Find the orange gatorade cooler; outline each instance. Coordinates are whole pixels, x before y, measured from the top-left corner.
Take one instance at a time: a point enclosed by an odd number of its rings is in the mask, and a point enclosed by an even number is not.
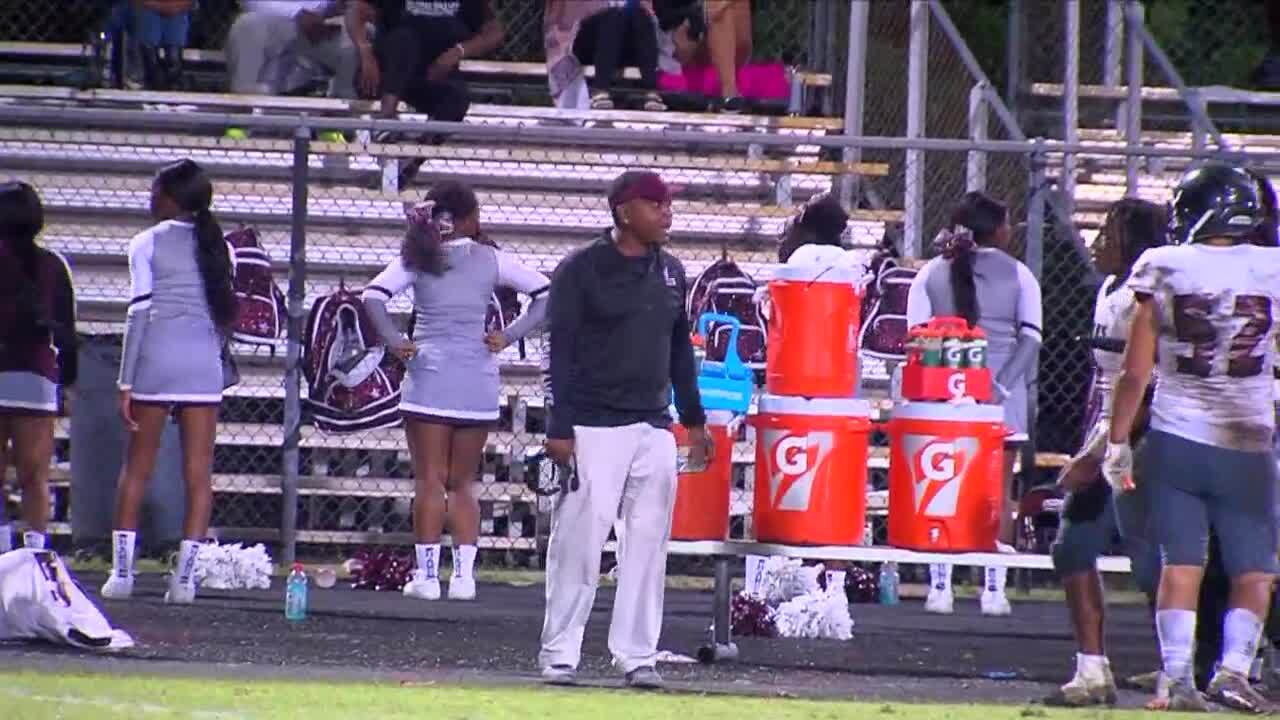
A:
[[[916,402],[897,406],[888,425],[890,443],[888,543],[892,546],[923,551],[993,552],[998,535],[1002,488],[1002,452],[1006,434],[1002,409],[999,405]]]
[[[864,400],[848,398],[822,398],[812,399],[764,394],[759,401],[757,414],[750,420],[756,430],[754,509],[755,534],[758,541],[802,545],[860,545],[865,527],[868,442],[870,431],[870,405]]]
[[[687,466],[688,448],[688,435],[686,429],[678,424],[673,427],[680,459],[671,535],[672,540],[726,540],[729,529],[729,521],[733,447],[734,443],[731,413],[711,412],[708,416],[707,429],[715,444],[714,458],[703,468],[691,468]]]
[[[778,268],[769,286],[769,316],[767,353],[766,391],[771,394],[810,397],[848,398],[854,394],[856,379],[856,347],[860,318],[860,298],[855,286],[858,276],[849,268],[799,265],[785,265]]]

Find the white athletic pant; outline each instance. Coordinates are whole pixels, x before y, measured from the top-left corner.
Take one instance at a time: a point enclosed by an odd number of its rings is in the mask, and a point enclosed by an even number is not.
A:
[[[332,74],[329,91],[331,97],[356,98],[354,83],[359,55],[343,26],[322,43],[314,44],[301,34],[294,18],[269,13],[249,12],[240,15],[229,31],[225,47],[227,60],[230,92],[242,94],[281,94],[305,83],[310,73],[298,61],[305,60]]]
[[[593,606],[600,575],[600,558],[611,527],[617,522],[625,536],[625,553],[620,545],[617,589],[607,645],[616,663],[625,672],[655,664],[663,616],[667,551],[676,487],[676,444],[672,433],[643,423],[620,427],[601,428],[577,426],[574,430],[579,489],[561,496],[554,507],[546,570],[546,611],[542,633],[541,666],[578,666],[585,627]]]

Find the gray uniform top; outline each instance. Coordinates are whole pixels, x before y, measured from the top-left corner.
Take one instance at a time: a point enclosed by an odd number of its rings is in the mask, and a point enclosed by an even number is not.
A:
[[[131,290],[119,383],[120,389],[130,389],[134,398],[144,401],[175,403],[216,403],[221,401],[223,387],[222,354],[223,338],[215,326],[208,306],[203,279],[196,258],[197,239],[191,222],[168,220],[140,233],[130,241],[128,254]],[[227,249],[234,270],[234,252],[228,244]]]
[[[419,352],[408,364],[408,373],[402,388],[401,410],[407,413],[464,420],[497,420],[499,388],[497,360],[484,343],[486,312],[495,288],[501,285],[531,296],[532,302],[523,314],[502,332],[508,343],[516,341],[541,324],[545,316],[549,279],[522,264],[512,255],[462,237],[444,242],[447,270],[440,276],[407,270],[399,259],[392,262],[367,287],[362,296],[371,319],[386,344],[400,343],[403,336],[387,312],[386,303],[398,294],[412,288],[415,320],[412,340]]]
[[[1012,433],[1011,440],[1025,440],[1027,431],[1026,387],[1034,374],[1039,347],[1042,341],[1042,318],[1041,291],[1038,281],[1023,263],[997,248],[981,247],[974,250],[973,262],[978,314],[978,326],[984,331],[988,344],[988,363],[1004,397],[1005,421]],[[934,317],[958,315],[950,277],[950,261],[937,257],[927,263],[914,279],[910,289],[907,313],[908,326],[913,327]]]

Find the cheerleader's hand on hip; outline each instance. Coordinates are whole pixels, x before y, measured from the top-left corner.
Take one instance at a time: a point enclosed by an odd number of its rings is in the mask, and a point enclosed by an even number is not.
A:
[[[1133,456],[1131,446],[1127,443],[1109,443],[1108,443],[1102,466],[1102,472],[1107,481],[1116,492],[1132,491],[1135,487],[1133,480]]]
[[[131,389],[120,389],[119,394],[119,405],[121,416],[127,428],[130,432],[137,432],[138,426],[132,415],[132,402]]]
[[[489,332],[485,337],[485,343],[490,352],[495,353],[499,353],[508,346],[506,339],[502,332],[498,331]]]

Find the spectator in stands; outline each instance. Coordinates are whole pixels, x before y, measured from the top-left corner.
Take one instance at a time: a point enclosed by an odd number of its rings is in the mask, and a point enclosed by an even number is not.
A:
[[[415,492],[413,511],[417,568],[403,592],[409,596],[429,600],[440,599],[439,559],[441,538],[447,519],[453,544],[453,572],[448,589],[448,598],[470,600],[477,594],[473,570],[480,527],[480,507],[472,489],[491,427],[498,420],[500,387],[496,353],[538,326],[543,320],[550,280],[505,253],[482,243],[479,204],[474,192],[461,182],[443,182],[430,189],[425,202],[411,209],[400,255],[368,285],[362,297],[373,324],[387,347],[405,359],[408,367],[400,404],[414,470]],[[511,288],[534,298],[528,310],[503,331],[486,336],[484,330],[490,299],[499,287]],[[386,306],[397,294],[413,289],[412,338],[406,338],[391,319]]]
[[[35,190],[25,182],[0,183],[0,489],[11,457],[22,489],[21,514],[28,528],[23,535],[23,546],[43,549],[49,513],[49,475],[54,449],[54,419],[59,409],[58,394],[60,383],[65,401],[76,380],[77,365],[75,297],[69,269],[62,257],[35,244],[43,225],[43,207]],[[11,551],[12,529],[5,521],[4,509],[0,506],[0,553]],[[12,455],[6,450],[12,440]]]
[[[1256,86],[1263,90],[1276,91],[1280,90],[1280,0],[1265,0],[1266,21],[1270,43],[1270,47],[1262,61],[1253,74],[1253,79]]]
[[[738,86],[738,71],[750,58],[753,49],[752,0],[655,0],[658,4],[658,15],[664,28],[673,27],[664,44],[666,52],[671,54],[680,65],[709,64],[715,66],[720,82],[721,98],[718,104],[722,112],[737,113],[746,112],[747,102],[740,94]]]
[[[594,110],[612,110],[615,106],[613,91],[622,66],[634,66],[639,70],[643,109],[650,111],[663,111],[667,108],[657,91],[658,35],[653,0],[627,0],[622,4],[614,3],[582,20],[573,40],[572,55],[582,65],[593,65],[595,74],[588,83],[590,90],[590,107]]]
[[[123,13],[138,40],[143,65],[145,86],[149,90],[166,91],[183,89],[183,50],[187,43],[194,0],[131,0],[131,4]]]
[[[230,28],[225,45],[230,89],[232,93],[274,95],[292,91],[311,82],[319,70],[329,77],[328,96],[338,98],[354,98],[359,55],[348,33],[343,32],[341,26],[327,21],[343,14],[345,0],[244,0],[241,4],[244,11]]]
[[[102,597],[118,599],[131,597],[136,530],[147,483],[152,474],[164,427],[175,414],[181,433],[186,504],[182,539],[175,572],[171,575],[165,602],[189,605],[195,598],[194,568],[200,544],[207,536],[212,504],[212,469],[218,412],[228,373],[224,365],[225,343],[239,312],[233,286],[233,254],[212,211],[213,187],[203,169],[189,158],[166,166],[159,171],[151,191],[151,213],[158,224],[131,239],[128,250],[131,290],[119,380],[121,414],[130,434],[117,489],[113,534],[113,569],[101,591]]]
[[[463,59],[485,55],[501,46],[505,31],[492,9],[490,0],[349,0],[346,17],[347,30],[359,54],[359,90],[367,96],[381,96],[381,118],[397,118],[400,100],[436,121],[462,122],[469,107],[468,89],[458,68]],[[367,25],[377,21],[376,44],[370,42]],[[380,134],[380,142],[395,141],[395,134]]]
[[[1013,467],[1020,444],[1028,441],[1028,385],[1035,374],[1042,340],[1041,287],[1030,269],[1007,253],[1011,236],[1007,207],[979,192],[968,192],[952,210],[950,226],[941,231],[934,242],[938,255],[922,268],[911,284],[907,312],[908,328],[920,325],[935,317],[960,317],[983,330],[989,343],[988,361],[993,377],[993,400],[1003,406],[1004,423],[1009,432],[1003,459],[1003,499],[1007,506],[1001,514],[999,552],[1013,552],[1014,532],[1011,503]],[[981,602],[982,614],[1001,616],[1011,612],[1006,590],[1007,567],[987,567]],[[949,613],[953,610],[951,565],[931,565],[931,589],[925,605],[928,612]]]

